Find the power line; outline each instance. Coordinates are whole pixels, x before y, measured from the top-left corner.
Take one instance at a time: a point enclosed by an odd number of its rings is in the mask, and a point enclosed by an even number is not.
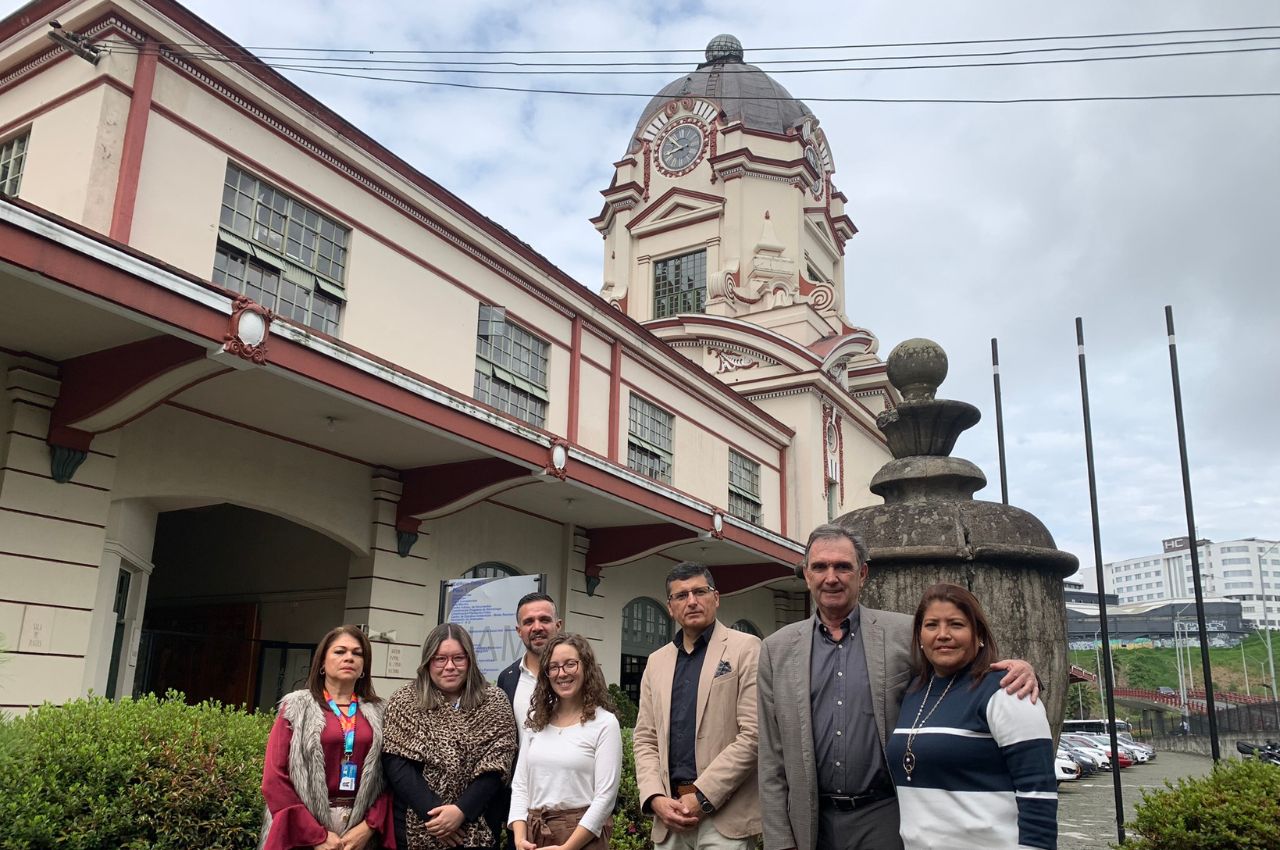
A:
[[[1280,29],[1280,25],[1247,26],[1104,33],[961,40],[869,43],[859,44],[795,46],[750,48],[750,52],[768,52],[814,50],[830,50],[949,46],[1011,43],[1033,41],[1054,41],[1109,38],[1141,37],[1236,32],[1252,32]],[[705,49],[594,49],[480,50],[392,50],[353,48],[307,48],[272,46],[244,46],[229,42],[223,44],[188,42],[159,42],[160,46],[177,48],[200,47],[215,49],[261,50],[285,50],[376,54],[453,55],[626,55],[649,54],[703,54]]]
[[[803,97],[794,99],[809,102],[855,103],[977,104],[998,104],[1076,102],[1136,101],[1270,97],[1280,96],[1280,91],[1260,92],[1188,93],[1157,95],[1089,96],[1034,98],[972,98],[870,98],[848,97]],[[580,90],[539,89],[372,76],[304,67],[272,66],[284,70],[292,70],[319,75],[378,81],[409,83],[415,85],[511,92],[525,94],[553,94],[592,97],[612,97],[653,98],[653,93],[584,91]],[[750,96],[746,99],[759,100],[787,101],[791,98]],[[720,96],[720,100],[731,100],[736,98]]]
[[[767,60],[749,63],[758,66],[805,64],[899,61],[976,57],[976,58],[1062,52],[1079,52],[1176,46],[1188,46],[1280,40],[1279,34],[1207,39],[1028,48],[1013,50],[959,53],[940,53],[891,56],[842,57]],[[688,68],[688,62],[522,62],[509,61],[376,59],[382,65],[500,66],[522,68],[598,68],[615,69],[621,67]],[[255,55],[258,60],[276,60],[342,63],[372,61],[367,58],[351,58],[328,56],[311,59],[294,55],[277,55],[264,53]],[[134,53],[140,49],[138,43],[107,39],[96,45]],[[187,51],[188,56],[210,59],[223,57],[222,53]],[[297,52],[319,52],[314,48],[272,48]],[[642,73],[670,73],[665,70]],[[350,51],[334,50],[325,52],[337,53]],[[200,45],[211,50],[208,45]]]
[[[778,69],[771,71],[770,75],[920,70],[952,70],[970,68],[1016,67],[1090,63],[1101,62],[1269,52],[1280,50],[1278,46],[1196,51],[1181,51],[1120,56],[1083,57],[992,62],[881,66],[795,69]],[[577,76],[611,77],[659,74],[670,77],[670,71],[643,70],[601,71],[567,70],[543,71],[482,69],[470,68],[388,68],[381,65],[344,65],[349,70],[380,71],[399,71],[409,73],[434,74],[520,76]],[[288,61],[288,57],[277,57],[286,60],[287,65],[258,58],[242,59],[213,54],[188,54],[190,58],[229,64],[252,65],[262,64],[275,69],[302,70],[319,70],[331,67],[329,60],[313,60],[305,64],[298,64],[298,60]]]

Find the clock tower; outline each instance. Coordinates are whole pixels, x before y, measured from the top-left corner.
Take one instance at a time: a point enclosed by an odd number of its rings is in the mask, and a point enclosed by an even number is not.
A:
[[[763,70],[745,62],[742,44],[732,35],[718,35],[707,45],[704,63],[664,87],[643,109],[604,197],[603,211],[592,221],[604,238],[604,298],[796,431],[797,463],[819,466],[826,509],[813,512],[834,516],[846,509],[876,502],[865,484],[889,455],[873,422],[876,414],[895,401],[873,333],[850,322],[845,311],[845,251],[857,229],[845,211],[846,197],[834,186],[835,159],[817,116]]]

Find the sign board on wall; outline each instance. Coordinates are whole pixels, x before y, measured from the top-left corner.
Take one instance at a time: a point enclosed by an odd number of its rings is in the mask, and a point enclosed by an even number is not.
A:
[[[516,610],[519,599],[528,593],[542,591],[546,576],[532,575],[447,580],[442,582],[440,622],[454,622],[466,628],[474,643],[479,665],[488,681],[495,681],[498,673],[523,654],[524,649],[516,631]]]

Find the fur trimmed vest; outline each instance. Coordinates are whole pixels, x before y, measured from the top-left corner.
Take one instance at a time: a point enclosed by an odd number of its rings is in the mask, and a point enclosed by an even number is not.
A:
[[[301,802],[321,825],[329,824],[330,808],[324,755],[320,740],[329,709],[320,705],[309,690],[297,690],[285,696],[281,701],[279,710],[291,729],[288,770],[290,781]],[[383,716],[384,703],[371,703],[360,701],[359,712],[373,732],[373,742],[360,771],[360,778],[349,824],[354,825],[363,821],[370,807],[384,791],[384,785],[381,767]],[[265,846],[272,820],[270,811],[264,809],[264,818],[259,848]]]

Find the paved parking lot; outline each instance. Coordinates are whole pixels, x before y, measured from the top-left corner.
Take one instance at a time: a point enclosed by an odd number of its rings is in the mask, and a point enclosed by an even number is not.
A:
[[[1059,849],[1064,850],[1106,850],[1117,841],[1113,784],[1111,774],[1100,772],[1091,777],[1073,782],[1062,783],[1059,787]],[[1157,758],[1145,765],[1136,765],[1121,771],[1126,823],[1134,818],[1134,807],[1141,799],[1142,791],[1163,789],[1165,780],[1173,781],[1182,777],[1205,775],[1211,770],[1212,760],[1208,757],[1181,753],[1159,752]]]

